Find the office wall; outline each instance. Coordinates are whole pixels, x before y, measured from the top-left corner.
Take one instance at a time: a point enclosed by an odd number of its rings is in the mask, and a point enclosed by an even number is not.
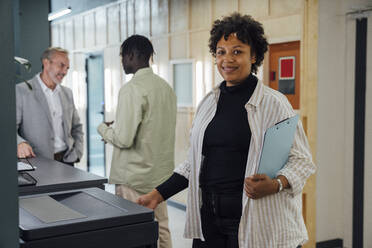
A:
[[[344,156],[345,148],[345,139],[344,135],[339,135],[345,133],[345,110],[344,106],[346,87],[345,73],[340,72],[345,68],[346,59],[345,48],[345,11],[343,12],[342,5],[335,5],[335,1],[319,1],[319,58],[318,77],[319,81],[318,86],[318,151],[317,162],[318,166],[317,181],[317,240],[326,240],[343,237],[344,221],[342,217],[344,201],[342,188],[344,187],[344,172],[345,160]],[[329,128],[329,123],[332,123],[333,128]],[[350,152],[352,152],[352,147],[350,147]]]
[[[352,222],[353,180],[354,104],[355,37],[355,20],[346,14],[354,7],[367,5],[371,1],[333,0],[319,1],[319,34],[318,91],[318,151],[317,161],[318,165],[317,182],[317,240],[321,241],[339,238],[344,239],[344,247],[352,247]],[[372,106],[371,73],[371,33],[371,20],[369,20],[367,65],[366,120],[365,174],[364,231],[364,247],[372,247],[372,222],[372,208],[371,193],[372,184],[369,179],[372,175],[372,159],[370,151],[372,150],[372,133],[371,129],[372,113],[370,106]]]
[[[22,76],[26,79],[33,77],[36,73],[41,71],[41,65],[40,58],[42,53],[50,44],[49,23],[47,19],[49,11],[49,0],[35,0],[31,1],[27,0],[14,0],[15,8],[15,17],[14,15],[15,23],[15,55],[21,57],[28,59],[32,65],[31,72],[28,73],[22,70]]]
[[[1,149],[0,164],[1,169],[0,192],[1,197],[0,210],[0,247],[14,248],[18,247],[19,240],[18,227],[18,189],[16,163],[15,106],[15,102],[14,73],[15,73],[13,60],[14,52],[13,25],[13,2],[10,0],[2,0],[0,3],[0,45],[1,49],[0,64],[0,73],[1,77],[0,84],[0,105],[4,107],[1,112],[2,116],[0,120],[0,145]]]

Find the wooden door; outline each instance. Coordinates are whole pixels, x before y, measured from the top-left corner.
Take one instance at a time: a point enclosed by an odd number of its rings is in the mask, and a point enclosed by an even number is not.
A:
[[[269,46],[269,86],[283,93],[292,105],[294,109],[299,110],[305,133],[308,134],[308,120],[307,116],[300,108],[300,41],[296,41],[292,42],[275,44]],[[308,231],[309,241],[302,247],[307,248],[311,248],[315,247],[315,231],[316,233],[315,222],[316,218],[315,211],[315,175],[312,175],[307,181],[302,194],[302,210],[305,223]],[[314,143],[309,138],[310,144]],[[309,103],[305,102],[304,104],[308,105]]]
[[[273,44],[269,46],[269,69],[270,73],[269,78],[269,86],[272,88],[277,90],[286,95],[289,101],[294,109],[299,109],[300,97],[300,41],[295,41],[286,43]]]

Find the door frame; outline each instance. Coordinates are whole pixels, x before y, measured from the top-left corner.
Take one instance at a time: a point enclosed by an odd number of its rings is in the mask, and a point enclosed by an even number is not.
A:
[[[87,146],[87,170],[89,173],[90,169],[89,148],[90,147],[89,136],[89,87],[88,60],[90,57],[101,56],[103,61],[102,65],[103,65],[102,69],[103,81],[102,89],[103,95],[103,102],[105,103],[105,95],[104,78],[105,80],[104,73],[104,55],[103,51],[97,51],[93,52],[88,52],[86,53],[85,64],[86,80],[87,88],[86,86],[87,101],[86,116],[86,120]],[[104,175],[102,176],[106,176],[106,147],[107,146],[103,145],[103,153],[104,169],[103,167]],[[103,121],[105,121],[105,105],[104,103],[103,105],[103,114],[102,112],[103,117]]]

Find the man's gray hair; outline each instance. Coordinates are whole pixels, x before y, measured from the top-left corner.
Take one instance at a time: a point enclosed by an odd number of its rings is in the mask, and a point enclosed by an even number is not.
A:
[[[46,59],[50,60],[53,56],[55,53],[60,52],[58,53],[63,53],[67,55],[68,55],[69,52],[65,49],[58,47],[48,47],[42,54],[41,58],[41,62],[45,59]]]

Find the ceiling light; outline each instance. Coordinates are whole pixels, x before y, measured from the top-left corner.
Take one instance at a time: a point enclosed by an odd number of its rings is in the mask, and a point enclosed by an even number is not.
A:
[[[54,12],[48,14],[48,21],[52,21],[53,20],[61,17],[65,15],[70,13],[72,11],[70,6],[66,8],[62,9],[58,11]]]

